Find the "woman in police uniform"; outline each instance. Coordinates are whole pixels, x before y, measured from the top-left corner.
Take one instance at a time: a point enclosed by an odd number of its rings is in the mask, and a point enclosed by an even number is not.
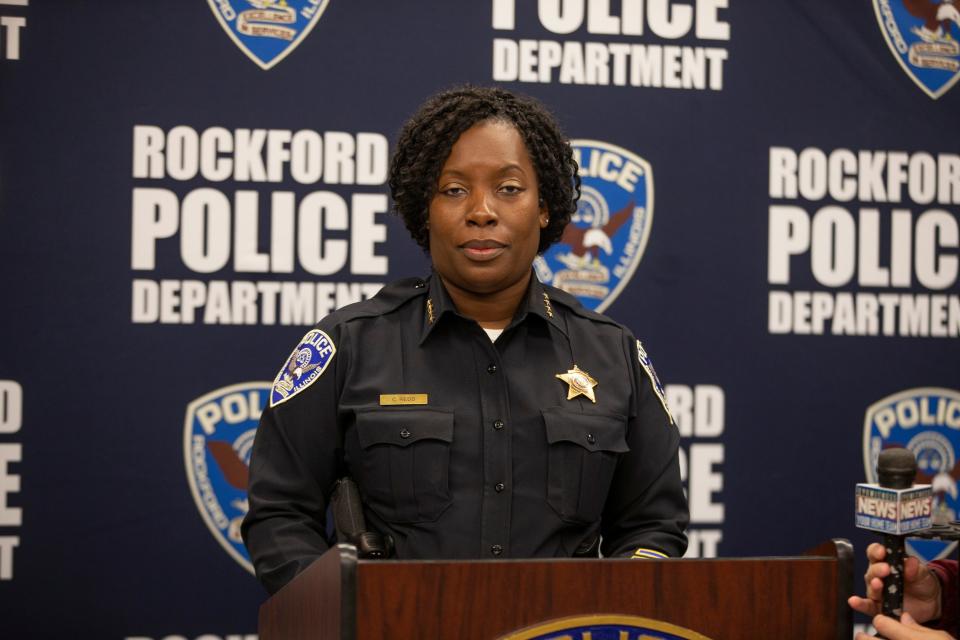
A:
[[[644,349],[626,328],[581,306],[572,295],[540,283],[531,270],[534,257],[558,240],[576,207],[580,183],[572,151],[551,115],[538,102],[498,89],[464,87],[432,96],[402,129],[392,163],[390,184],[396,208],[414,239],[430,254],[434,272],[426,279],[407,279],[386,286],[375,298],[333,312],[306,335],[282,367],[257,434],[250,467],[249,512],[242,530],[260,581],[273,593],[329,548],[324,516],[336,479],[347,474],[358,482],[368,527],[394,540],[396,558],[478,558],[569,557],[601,537],[603,556],[662,557],[683,555],[688,514],[678,471],[678,434]]]

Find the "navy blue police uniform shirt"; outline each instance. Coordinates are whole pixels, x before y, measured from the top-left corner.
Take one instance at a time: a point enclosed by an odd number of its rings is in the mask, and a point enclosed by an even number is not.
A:
[[[407,279],[386,286],[373,298],[338,310],[321,321],[299,344],[281,370],[258,428],[250,466],[249,507],[242,531],[258,577],[270,593],[279,589],[330,547],[325,530],[327,503],[337,478],[350,474],[359,485],[368,527],[393,537],[398,559],[571,557],[580,545],[601,534],[603,556],[664,557],[682,555],[686,547],[687,503],[682,489],[678,459],[679,436],[644,348],[625,327],[582,307],[571,295],[540,283],[535,276],[512,322],[493,343],[477,322],[460,315],[436,274],[427,280]]]

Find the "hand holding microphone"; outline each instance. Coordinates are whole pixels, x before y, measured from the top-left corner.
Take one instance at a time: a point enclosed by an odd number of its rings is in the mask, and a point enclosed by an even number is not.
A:
[[[929,485],[913,486],[913,480],[916,474],[916,462],[912,453],[906,449],[896,448],[880,452],[877,469],[879,485],[858,483],[856,494],[856,526],[882,533],[883,544],[871,544],[868,548],[869,567],[865,576],[867,598],[852,597],[847,601],[853,609],[869,615],[884,614],[875,620],[875,625],[885,637],[895,639],[919,638],[918,631],[927,632],[916,624],[939,617],[941,604],[939,579],[915,558],[905,558],[904,536],[930,527],[932,494]],[[900,622],[903,612],[908,615]]]
[[[926,565],[909,556],[904,563],[904,573],[903,610],[908,613],[917,621],[922,623],[940,617],[941,598],[940,582]],[[886,561],[886,552],[884,546],[878,543],[872,543],[867,549],[867,556],[870,564],[864,578],[866,585],[866,597],[852,596],[847,602],[854,609],[871,617],[881,613],[881,595],[883,591],[883,579],[890,575],[890,566]]]

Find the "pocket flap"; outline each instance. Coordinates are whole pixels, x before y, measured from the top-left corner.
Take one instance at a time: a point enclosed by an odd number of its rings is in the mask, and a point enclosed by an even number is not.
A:
[[[598,414],[576,413],[556,407],[542,409],[548,442],[552,444],[562,441],[567,441],[577,444],[590,451],[628,452],[629,448],[625,440],[626,420],[623,416],[611,414]]]
[[[356,423],[360,445],[365,449],[378,444],[388,444],[404,447],[421,440],[432,439],[452,442],[453,436],[454,417],[453,412],[435,409],[368,408],[370,409],[358,409]]]

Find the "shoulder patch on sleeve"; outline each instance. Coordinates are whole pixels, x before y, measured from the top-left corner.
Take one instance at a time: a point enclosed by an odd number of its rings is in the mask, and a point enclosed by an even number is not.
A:
[[[318,329],[313,329],[307,333],[292,352],[274,380],[269,406],[274,407],[288,400],[307,388],[321,376],[337,352],[334,343],[326,333]]]
[[[676,424],[665,400],[664,389],[654,369],[651,359],[647,353],[639,339],[636,342],[639,362],[649,377],[654,391],[661,403],[671,423]]]

